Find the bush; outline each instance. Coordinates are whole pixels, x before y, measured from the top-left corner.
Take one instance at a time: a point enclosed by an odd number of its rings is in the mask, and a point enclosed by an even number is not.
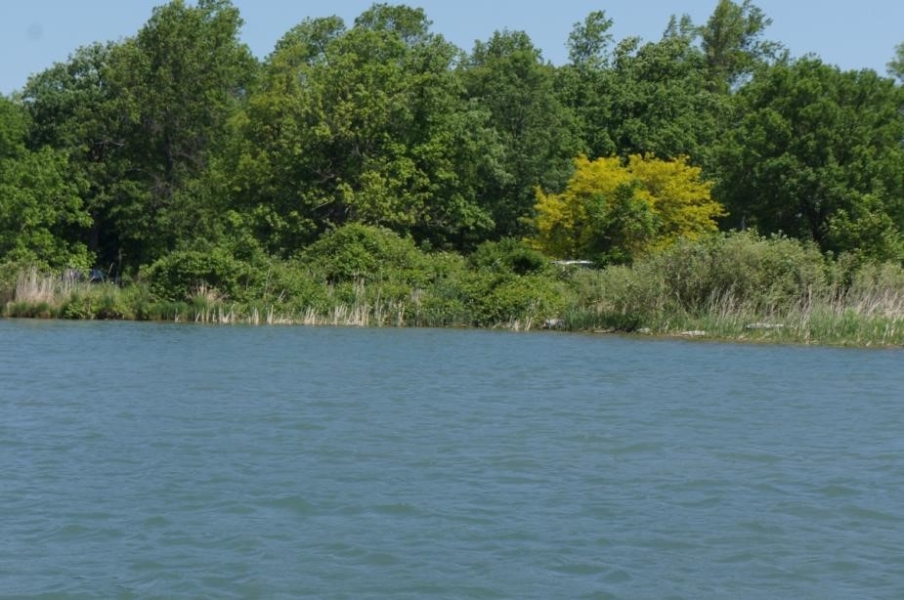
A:
[[[469,281],[463,282],[462,290],[466,306],[470,307],[473,324],[482,327],[504,325],[517,321],[523,322],[536,321],[555,316],[561,311],[565,304],[564,297],[551,278],[538,276],[520,276],[508,274],[488,274],[479,272],[471,275]]]
[[[774,312],[800,306],[809,302],[815,296],[822,296],[828,289],[825,260],[816,246],[781,237],[764,238],[744,232],[711,237],[693,242],[684,240],[660,253],[639,261],[639,270],[651,270],[660,276],[670,296],[669,301],[677,309],[692,312],[706,311],[713,303],[723,303],[727,300],[761,312]]]
[[[486,242],[480,245],[470,257],[470,263],[478,269],[502,273],[510,273],[518,275],[525,275],[542,273],[550,270],[550,260],[542,253],[530,247],[522,241],[510,238],[496,242]]]
[[[417,248],[412,240],[402,238],[390,230],[361,224],[349,224],[328,233],[306,249],[300,258],[313,271],[318,273],[330,283],[358,281],[377,281],[390,278],[398,278],[415,283],[423,283],[428,277],[426,256]]]
[[[235,299],[242,297],[243,284],[247,284],[251,268],[245,263],[237,260],[230,254],[220,249],[215,249],[209,252],[189,251],[175,252],[157,261],[142,271],[141,275],[148,280],[152,294],[160,299],[177,302],[185,301],[193,297],[200,287],[214,288],[227,297]]]

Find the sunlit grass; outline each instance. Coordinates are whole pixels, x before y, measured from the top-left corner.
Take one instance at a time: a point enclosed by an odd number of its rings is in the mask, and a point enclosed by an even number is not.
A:
[[[783,240],[768,240],[740,235],[702,244],[679,247],[628,266],[615,266],[604,269],[548,270],[523,276],[473,268],[446,258],[445,269],[415,283],[386,270],[380,278],[331,281],[290,263],[273,263],[279,278],[268,274],[259,294],[249,283],[237,298],[201,281],[182,296],[160,297],[148,281],[130,281],[121,286],[110,283],[89,283],[28,267],[0,281],[3,316],[28,318],[123,319],[216,325],[294,325],[352,327],[477,327],[524,331],[540,329],[621,333],[752,342],[871,346],[904,346],[904,267],[893,263],[878,264],[826,259],[812,249]]]

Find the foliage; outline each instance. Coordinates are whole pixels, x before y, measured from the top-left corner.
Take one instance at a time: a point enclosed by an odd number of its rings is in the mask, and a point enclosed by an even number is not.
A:
[[[689,17],[673,17],[659,41],[645,43],[634,36],[615,42],[609,31],[613,24],[602,11],[594,11],[581,23],[576,24],[569,38],[570,63],[557,70],[556,87],[559,98],[573,112],[585,153],[594,158],[612,155],[653,154],[663,158],[693,157],[697,164],[712,167],[712,149],[721,136],[730,112],[729,95],[756,70],[775,58],[780,49],[780,45],[761,39],[770,20],[748,0],[741,4],[721,0],[705,26],[695,27]]]
[[[487,275],[473,274],[464,283],[462,290],[465,304],[470,310],[473,325],[483,327],[514,324],[517,320],[522,327],[527,327],[536,322],[535,326],[547,318],[553,317],[559,314],[563,305],[562,295],[555,282],[547,278],[533,275],[525,276],[498,274]]]
[[[23,108],[5,97],[0,96],[0,160],[19,157],[25,149],[24,144],[30,125],[27,113]]]
[[[708,76],[712,82],[725,88],[735,87],[762,65],[779,53],[781,45],[761,39],[764,31],[773,21],[750,0],[744,0],[740,4],[727,0],[720,0],[706,25],[700,28],[701,44],[705,57]]]
[[[249,50],[238,38],[242,19],[228,0],[201,0],[191,7],[182,0],[176,0],[155,9],[150,19],[135,36],[112,50],[107,71],[107,83],[112,89],[112,101],[121,123],[121,133],[126,150],[127,179],[132,185],[128,195],[122,192],[111,209],[130,262],[134,265],[150,262],[171,250],[206,226],[203,202],[207,197],[192,192],[191,185],[208,167],[211,154],[223,144],[226,122],[235,111],[251,81],[256,64]]]
[[[306,20],[283,38],[266,64],[262,87],[251,99],[240,125],[247,141],[236,156],[237,186],[267,239],[267,247],[281,254],[292,254],[326,230],[352,221],[381,226],[439,245],[454,244],[464,235],[488,229],[489,217],[476,203],[482,154],[487,142],[486,116],[463,101],[452,68],[458,49],[428,30],[430,24],[422,10],[376,4],[348,30],[338,18]]]
[[[371,281],[383,279],[383,274],[401,274],[405,279],[418,280],[425,276],[426,258],[416,247],[412,240],[402,238],[388,229],[358,224],[349,224],[325,235],[305,250],[300,260],[331,283],[346,282],[360,280]]]
[[[612,114],[612,86],[616,84],[611,69],[613,36],[608,32],[613,24],[604,11],[593,11],[583,21],[575,24],[568,41],[569,53],[569,63],[557,69],[554,82],[556,95],[560,102],[573,113],[575,132],[583,146],[582,151],[591,156],[609,156],[617,151],[611,134]]]
[[[625,165],[617,156],[591,161],[582,155],[575,160],[575,172],[563,193],[549,195],[538,189],[535,224],[537,233],[533,240],[536,247],[554,257],[591,259],[603,263],[629,262],[655,248],[668,246],[681,238],[693,238],[716,229],[715,219],[723,214],[722,207],[710,199],[711,184],[702,180],[701,169],[688,165],[685,158],[668,161],[634,155]]]
[[[572,114],[559,100],[554,91],[554,68],[543,62],[541,53],[524,32],[497,31],[487,42],[478,42],[459,71],[468,95],[489,112],[491,126],[501,147],[494,168],[489,167],[479,192],[482,207],[492,215],[495,238],[518,236],[526,232],[524,219],[532,216],[533,191],[538,185],[549,188],[560,187],[569,176],[569,160],[579,149]]]
[[[738,121],[727,136],[720,153],[719,169],[721,176],[715,196],[728,206],[734,226],[754,226],[765,234],[781,232],[787,235],[812,240],[824,251],[858,251],[880,258],[902,257],[901,234],[904,221],[904,120],[902,88],[870,71],[846,72],[811,58],[777,64],[757,74],[738,94]]]
[[[763,238],[746,232],[729,235],[708,237],[699,242],[683,241],[648,259],[647,267],[661,274],[663,284],[676,308],[691,312],[706,310],[713,303],[729,298],[756,312],[768,314],[784,308],[800,306],[815,297],[822,297],[828,289],[826,262],[817,247],[783,237]]]
[[[889,75],[897,78],[900,82],[904,83],[904,42],[895,47],[895,56],[888,64],[888,71]]]
[[[89,248],[97,257],[98,264],[121,267],[123,257],[136,256],[142,252],[127,241],[136,234],[129,230],[125,217],[132,212],[141,210],[141,206],[130,206],[129,199],[137,198],[141,191],[129,177],[130,165],[127,155],[126,133],[123,127],[124,117],[115,102],[115,95],[109,79],[111,56],[118,45],[97,43],[77,49],[67,60],[31,77],[21,93],[32,123],[27,142],[32,149],[49,146],[66,155],[67,179],[84,182],[79,191],[91,225],[71,235]]]
[[[549,271],[549,259],[523,241],[512,238],[507,238],[497,242],[488,241],[482,244],[470,255],[470,263],[477,269],[486,271],[519,275],[539,274]]]
[[[736,315],[806,310],[822,294],[827,320],[838,305],[862,314],[863,306],[882,306],[883,318],[896,319],[888,286],[869,292],[870,267],[887,283],[904,251],[904,87],[871,71],[845,72],[810,57],[795,60],[764,36],[771,20],[749,0],[719,0],[706,23],[697,27],[688,16],[673,17],[660,40],[614,39],[612,20],[602,11],[591,12],[568,36],[569,64],[552,66],[524,32],[500,30],[465,52],[436,33],[422,8],[376,3],[348,25],[337,16],[305,20],[290,29],[261,64],[240,40],[241,15],[229,0],[173,0],[156,8],[136,34],[112,43],[86,45],[28,81],[21,93],[0,100],[0,261],[10,270],[36,265],[58,276],[62,268],[102,266],[126,287],[54,292],[53,297],[24,298],[5,288],[0,294],[14,314],[272,323],[278,313],[303,322],[361,324],[400,323],[523,327],[547,317],[606,328],[637,329],[652,315],[679,315],[688,322],[716,310]],[[538,249],[558,258],[588,258],[609,267],[602,271],[557,268]],[[889,67],[890,76],[904,78],[904,50],[899,47]],[[710,237],[717,219],[724,230],[751,230],[748,234]]]
[[[28,123],[27,116],[21,108],[5,98],[0,98],[0,259],[12,262],[31,262],[45,266],[62,267],[68,266],[85,269],[92,263],[92,258],[86,247],[78,241],[73,241],[73,233],[89,224],[88,216],[84,211],[77,183],[67,178],[67,160],[65,155],[46,147],[34,152],[29,152],[25,145]]]
[[[220,249],[216,249],[210,252],[190,251],[174,252],[156,261],[141,271],[141,277],[149,281],[151,291],[157,298],[172,301],[184,301],[190,299],[201,289],[215,288],[218,292],[228,298],[241,297],[244,285],[248,280],[250,267]]]

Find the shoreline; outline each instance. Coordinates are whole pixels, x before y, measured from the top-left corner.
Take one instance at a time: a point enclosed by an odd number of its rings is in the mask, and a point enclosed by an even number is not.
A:
[[[268,258],[241,260],[194,252],[177,253],[118,282],[73,280],[62,272],[11,263],[0,269],[0,317],[149,321],[215,324],[465,328],[519,331],[544,330],[629,334],[734,342],[856,347],[904,347],[904,265],[897,262],[878,262],[851,255],[824,257],[814,246],[783,238],[764,238],[744,232],[683,241],[627,265],[610,265],[598,268],[562,266],[516,241],[486,244],[469,256],[418,250],[412,242],[384,232],[367,230],[385,246],[333,240],[330,248],[291,260]]]
[[[629,331],[610,328],[573,328],[566,324],[560,327],[546,327],[515,321],[487,326],[477,326],[459,323],[443,325],[360,321],[325,318],[316,319],[291,317],[272,313],[268,316],[235,317],[224,320],[217,319],[187,318],[185,314],[169,319],[128,318],[121,317],[103,318],[71,318],[49,315],[8,315],[5,307],[0,313],[0,320],[23,321],[122,322],[229,327],[288,327],[396,329],[450,329],[480,331],[496,331],[514,333],[537,333],[614,336],[638,340],[763,345],[864,349],[904,349],[904,334],[889,340],[889,335],[882,339],[853,337],[849,338],[833,337],[822,339],[806,335],[786,326],[770,328],[745,328],[744,332],[736,333],[677,328],[669,330],[645,328]]]

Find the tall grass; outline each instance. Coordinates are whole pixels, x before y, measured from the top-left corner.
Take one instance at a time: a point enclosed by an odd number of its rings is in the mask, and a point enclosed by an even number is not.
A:
[[[303,263],[272,261],[261,267],[242,266],[246,273],[264,273],[260,278],[231,279],[219,276],[227,285],[225,289],[187,275],[177,260],[169,271],[155,270],[171,278],[173,285],[144,278],[122,287],[108,283],[91,284],[28,267],[15,272],[0,266],[0,294],[2,315],[10,317],[143,320],[225,325],[295,325],[361,327],[483,327],[525,331],[540,328],[649,334],[790,343],[875,345],[904,345],[904,268],[898,263],[867,263],[855,256],[825,258],[815,247],[785,238],[763,238],[745,232],[680,243],[628,266],[613,266],[605,269],[557,268],[510,243],[483,249],[471,260],[446,254],[428,255],[410,247],[402,248],[414,262],[394,270],[375,260],[378,271],[362,277],[357,270],[340,270],[331,254],[325,268],[314,260]],[[187,264],[195,270],[201,256]]]
[[[762,238],[749,234],[736,234],[695,242],[683,242],[661,253],[628,266],[573,274],[572,303],[564,318],[568,328],[678,335],[693,332],[695,337],[763,341],[832,344],[877,345],[904,345],[904,269],[899,263],[867,263],[850,256],[835,259],[823,257],[815,247],[784,238]]]

